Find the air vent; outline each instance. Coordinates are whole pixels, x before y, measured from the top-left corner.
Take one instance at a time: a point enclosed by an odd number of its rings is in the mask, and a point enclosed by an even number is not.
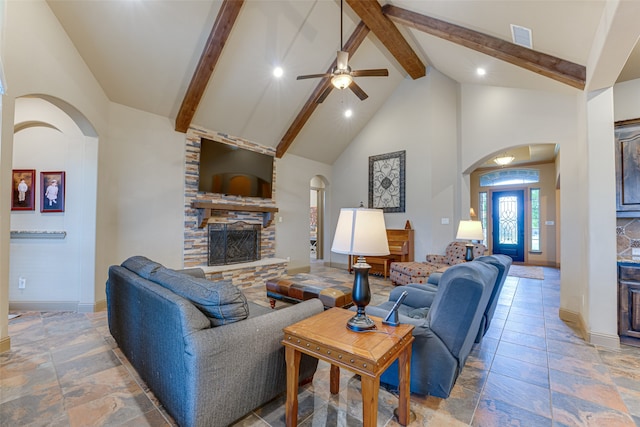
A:
[[[525,27],[520,26],[512,24],[510,24],[511,30],[513,43],[531,49],[532,47],[532,35],[531,30]]]

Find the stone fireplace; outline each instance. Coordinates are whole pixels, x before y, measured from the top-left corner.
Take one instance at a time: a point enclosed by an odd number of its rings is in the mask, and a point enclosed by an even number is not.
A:
[[[183,262],[185,268],[202,267],[210,279],[230,279],[236,286],[247,287],[262,283],[271,278],[278,278],[286,273],[287,260],[275,258],[275,225],[272,221],[272,214],[277,211],[275,200],[276,167],[273,173],[273,199],[267,199],[198,192],[198,172],[201,138],[211,139],[265,153],[275,155],[275,149],[261,146],[252,142],[217,132],[191,127],[186,134],[185,143],[184,241]],[[241,222],[259,228],[258,255],[254,261],[241,261],[213,266],[209,264],[209,224],[227,225]]]

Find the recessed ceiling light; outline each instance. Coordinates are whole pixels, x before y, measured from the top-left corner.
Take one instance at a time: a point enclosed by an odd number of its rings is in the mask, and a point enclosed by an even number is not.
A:
[[[477,75],[482,76],[486,75],[486,70],[484,68],[480,68],[480,67],[476,69],[476,71]]]
[[[345,109],[344,115],[346,118],[350,118],[353,114],[352,110],[351,109],[347,109],[346,111]]]
[[[283,76],[284,71],[283,70],[281,67],[275,67],[273,71],[273,75],[278,78]]]

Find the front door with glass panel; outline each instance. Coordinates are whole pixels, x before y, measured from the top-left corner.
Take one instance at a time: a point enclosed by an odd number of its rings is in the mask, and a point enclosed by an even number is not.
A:
[[[524,239],[524,190],[516,191],[492,192],[492,245],[494,254],[504,254],[509,256],[516,262],[524,262],[524,252],[525,248]]]

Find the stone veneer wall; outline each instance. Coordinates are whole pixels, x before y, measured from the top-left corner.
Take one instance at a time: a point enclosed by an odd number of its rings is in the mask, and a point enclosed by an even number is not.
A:
[[[632,260],[632,248],[640,248],[640,218],[617,218],[616,228],[617,246],[617,256],[619,260]]]
[[[250,198],[198,192],[198,173],[201,138],[209,139],[272,155],[275,155],[275,149],[264,147],[246,140],[234,137],[221,133],[198,128],[190,127],[186,135],[185,144],[185,176],[184,205],[185,211],[183,260],[185,268],[192,267],[203,267],[207,266],[208,243],[207,238],[207,228],[198,228],[198,210],[192,207],[192,202],[198,200],[209,200],[220,203],[275,207],[275,164],[273,180],[273,199]],[[219,278],[232,279],[235,285],[246,286],[253,284],[257,281],[262,282],[270,278],[279,277],[285,273],[286,263],[276,263],[274,264],[245,268],[240,264],[229,266],[229,270],[212,274],[208,276],[214,279]],[[239,221],[262,224],[263,219],[262,213],[254,212],[228,211],[213,211],[210,220],[224,223]],[[261,259],[273,258],[275,254],[275,222],[267,227],[261,227]]]

